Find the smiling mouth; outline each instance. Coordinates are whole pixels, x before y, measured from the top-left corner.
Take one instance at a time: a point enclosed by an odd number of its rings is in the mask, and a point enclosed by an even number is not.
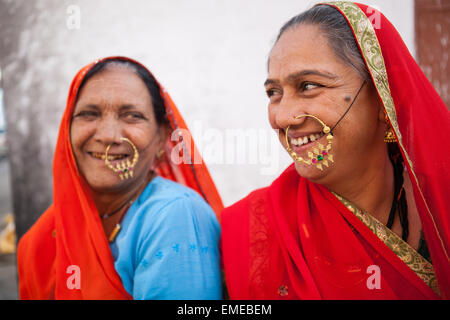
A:
[[[130,156],[127,154],[108,154],[108,160],[111,161],[124,159]],[[88,153],[95,158],[102,160],[105,160],[106,158],[106,157],[105,153],[89,152]]]
[[[323,137],[325,135],[321,132],[319,132],[317,133],[307,134],[307,135],[295,137],[290,137],[289,140],[291,145],[295,147],[299,147],[316,141]]]

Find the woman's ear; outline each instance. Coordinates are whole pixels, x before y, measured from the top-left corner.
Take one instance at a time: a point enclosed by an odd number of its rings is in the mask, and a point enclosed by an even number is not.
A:
[[[384,107],[382,103],[379,103],[379,109],[378,116],[378,120],[383,123],[388,124],[387,115],[385,111]]]
[[[369,83],[370,96],[373,101],[376,101],[376,105],[372,106],[378,109],[378,120],[379,124],[387,125],[390,123],[389,122],[386,118],[386,114],[384,106],[380,98],[377,90],[375,86],[371,80]]]
[[[167,141],[170,137],[172,131],[169,124],[164,123],[159,125],[157,132],[158,136],[158,140],[156,145],[155,156],[154,161],[152,165],[151,171],[155,171],[158,166],[162,160],[164,156],[165,152],[165,146]]]
[[[168,138],[169,139],[170,138],[172,131],[169,124],[165,123],[161,124],[160,123],[158,130],[159,137],[158,144],[158,150],[164,150],[165,145]]]
[[[381,130],[384,130],[386,132],[390,127],[389,119],[386,117],[388,117],[385,111],[383,104],[380,101],[379,105],[378,120],[379,126],[384,129]]]
[[[389,125],[389,120],[387,119],[387,115],[383,104],[379,96],[378,95],[376,88],[373,86],[374,93],[377,101],[378,111],[378,120],[379,122],[384,124]]]

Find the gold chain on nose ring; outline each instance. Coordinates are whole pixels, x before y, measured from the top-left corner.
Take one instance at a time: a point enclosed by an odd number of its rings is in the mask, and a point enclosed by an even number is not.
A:
[[[288,132],[290,128],[290,125],[286,128],[285,133],[285,138],[288,152],[293,159],[299,163],[304,163],[308,165],[315,165],[318,169],[323,170],[323,165],[327,167],[329,166],[329,162],[334,162],[333,156],[330,152],[332,144],[333,136],[329,127],[321,120],[315,116],[311,115],[303,114],[305,115],[299,115],[294,117],[295,120],[305,117],[310,117],[314,119],[319,122],[322,126],[322,132],[326,135],[327,143],[325,146],[320,143],[313,147],[309,150],[307,152],[308,159],[304,159],[303,157],[297,155],[295,151],[293,150],[289,141]]]

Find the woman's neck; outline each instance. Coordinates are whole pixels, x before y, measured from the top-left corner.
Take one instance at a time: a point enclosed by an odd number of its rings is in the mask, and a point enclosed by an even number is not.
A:
[[[382,157],[374,158],[374,161],[363,168],[359,174],[355,174],[345,179],[340,179],[341,183],[331,186],[330,189],[353,203],[363,210],[369,213],[385,225],[387,222],[394,195],[394,181],[393,166],[386,151]]]
[[[100,215],[101,216],[110,214],[118,210],[120,211],[120,208],[137,198],[139,194],[143,191],[145,187],[154,177],[154,173],[150,172],[147,176],[135,181],[127,190],[123,190],[114,192],[99,192],[92,190],[90,191],[97,209]]]

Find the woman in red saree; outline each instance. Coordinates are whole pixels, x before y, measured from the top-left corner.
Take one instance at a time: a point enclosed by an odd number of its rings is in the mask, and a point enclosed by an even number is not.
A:
[[[166,90],[162,87],[145,67],[138,62],[124,57],[110,57],[95,61],[81,69],[72,82],[58,137],[53,164],[54,196],[52,205],[20,240],[18,250],[19,291],[21,299],[129,299],[137,296],[142,299],[152,296],[158,297],[157,289],[162,290],[160,297],[172,299],[196,297],[211,289],[206,297],[211,299],[220,298],[220,271],[218,258],[216,269],[214,257],[208,267],[217,271],[216,282],[207,284],[202,281],[193,283],[199,285],[198,295],[193,296],[192,286],[180,288],[180,283],[171,283],[169,278],[192,270],[186,270],[186,261],[176,255],[184,250],[205,262],[206,253],[211,257],[216,251],[211,244],[208,253],[204,247],[195,248],[187,243],[175,243],[174,247],[148,256],[144,255],[154,243],[163,242],[190,227],[199,225],[201,219],[205,218],[198,236],[198,244],[207,242],[205,233],[209,233],[208,226],[213,226],[215,217],[204,203],[208,203],[216,214],[222,209],[222,202],[208,171],[196,148],[185,123]],[[134,169],[134,175],[122,177],[105,167],[105,158],[109,159],[108,150],[129,150],[129,145],[120,141],[128,137],[139,150],[139,159]],[[97,203],[102,203],[97,190],[108,184],[118,190],[110,199],[114,212],[104,216]],[[182,195],[172,203],[185,204],[187,209],[178,205],[172,215],[162,215],[169,205],[167,195],[180,194]],[[129,188],[136,188],[137,192],[116,210],[113,206],[122,191],[127,193]],[[150,234],[146,224],[153,216],[160,217],[155,234]],[[158,264],[159,268],[155,272],[158,284],[145,277],[147,270]],[[81,145],[75,136],[81,136],[90,130],[95,133]],[[179,268],[171,271],[161,267],[161,263],[171,256],[173,261],[165,264]],[[96,146],[97,154],[91,150],[87,156],[80,146],[89,145]],[[210,270],[203,270],[196,275],[204,278]],[[173,136],[163,134],[160,128],[169,129]],[[185,214],[191,205],[194,209],[191,216]],[[167,233],[163,236],[156,232],[163,228]],[[141,233],[145,242],[135,241]],[[180,218],[187,220],[186,224],[179,225]],[[144,207],[148,201],[155,198],[148,208]],[[76,271],[81,278],[79,282],[75,281]],[[169,225],[165,225],[166,218],[173,222]],[[136,279],[137,272],[145,276]],[[171,272],[167,278],[161,272]],[[158,142],[159,152],[152,141]],[[88,102],[86,106],[80,103],[84,99]],[[138,258],[141,252],[145,259]],[[98,103],[92,106],[90,100]],[[173,224],[178,224],[179,232]],[[123,254],[130,259],[122,259]],[[122,155],[115,153],[113,158]],[[107,139],[115,142],[105,143]],[[161,204],[161,209],[154,208]],[[113,258],[112,249],[116,252]]]
[[[449,241],[450,237],[448,207],[449,160],[445,132],[450,126],[449,111],[413,59],[395,28],[381,13],[365,5],[348,2],[335,2],[318,5],[289,21],[282,29],[269,57],[268,78],[265,84],[269,99],[269,119],[273,128],[277,130],[282,144],[296,161],[268,187],[257,190],[222,212],[222,253],[228,291],[231,299],[448,299],[450,295]],[[325,130],[317,119],[322,119]]]

